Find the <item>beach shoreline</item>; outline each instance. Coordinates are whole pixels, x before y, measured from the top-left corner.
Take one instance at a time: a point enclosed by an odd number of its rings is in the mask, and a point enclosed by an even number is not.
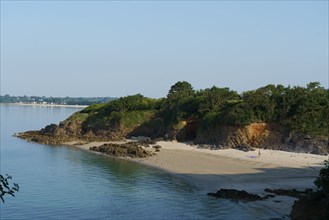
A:
[[[291,189],[304,190],[308,188],[315,188],[314,181],[318,174],[317,170],[320,170],[323,165],[324,160],[328,159],[328,156],[260,149],[261,156],[258,155],[258,150],[246,152],[232,149],[215,150],[205,149],[201,149],[184,143],[160,141],[155,144],[162,146],[159,151],[153,157],[143,158],[122,158],[127,160],[162,170],[175,176],[181,178],[200,189],[200,193],[205,195],[210,192],[215,192],[221,188],[243,190],[263,196],[269,193],[264,192],[264,188],[277,189]],[[277,197],[252,203],[265,207],[281,214],[286,217],[290,214],[292,205],[296,198],[284,196],[275,196]],[[66,145],[72,146],[89,151],[89,147],[98,146],[109,142],[92,142],[87,144],[67,143]],[[147,150],[155,151],[152,147],[147,148]]]

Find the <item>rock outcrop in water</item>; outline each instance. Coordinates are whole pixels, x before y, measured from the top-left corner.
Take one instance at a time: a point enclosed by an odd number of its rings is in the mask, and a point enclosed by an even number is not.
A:
[[[237,200],[254,201],[260,200],[264,199],[256,194],[251,194],[243,190],[227,189],[221,189],[215,193],[209,193],[206,195],[218,198],[229,199]]]
[[[122,157],[141,158],[145,158],[154,155],[154,153],[150,151],[146,150],[142,147],[141,147],[139,142],[128,142],[126,143],[120,144],[116,144],[110,143],[99,146],[90,147],[90,150],[93,151],[99,152],[108,155],[118,157]]]
[[[246,190],[226,189],[221,189],[214,193],[209,193],[206,195],[218,198],[229,199],[238,200],[253,201],[262,200],[275,197],[275,195],[282,196],[286,196],[298,198],[303,198],[307,195],[309,195],[313,193],[313,189],[307,189],[304,191],[299,191],[295,189],[290,190],[284,189],[276,189],[272,190],[267,188],[264,191],[272,194],[268,194],[262,197],[256,194],[252,194],[245,191]]]

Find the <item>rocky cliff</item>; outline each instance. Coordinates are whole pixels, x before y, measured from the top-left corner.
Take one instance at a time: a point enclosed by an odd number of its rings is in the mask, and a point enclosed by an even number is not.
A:
[[[243,146],[255,148],[289,151],[304,153],[321,154],[329,154],[328,138],[324,137],[313,138],[306,134],[296,133],[281,125],[273,123],[255,123],[245,126],[220,126],[205,130],[201,129],[197,122],[183,123],[179,126],[167,127],[164,122],[157,118],[158,123],[151,123],[152,119],[146,123],[138,123],[131,127],[121,123],[107,130],[102,127],[98,129],[94,127],[90,129],[86,129],[85,123],[87,119],[81,120],[82,117],[74,115],[58,125],[52,124],[47,126],[39,131],[30,131],[19,133],[17,137],[30,141],[47,144],[59,144],[71,141],[107,141],[120,140],[134,136],[149,136],[152,138],[159,138],[167,140],[190,141],[199,146],[215,149],[234,148],[239,148]]]
[[[297,87],[288,87],[269,85],[253,91],[245,92],[241,95],[226,88],[213,87],[205,90],[195,91],[188,82],[179,82],[172,86],[166,98],[158,99],[153,99],[145,97],[140,94],[120,98],[108,103],[92,105],[81,111],[75,113],[67,119],[57,125],[53,124],[47,126],[39,131],[31,131],[19,133],[18,137],[31,141],[48,144],[58,144],[69,141],[95,141],[120,140],[134,136],[146,136],[154,139],[161,138],[167,140],[188,141],[198,145],[217,149],[224,148],[237,148],[241,149],[260,148],[319,154],[329,154],[328,136],[329,128],[329,90],[323,88],[317,83],[310,83],[307,88]]]
[[[244,146],[256,148],[289,151],[302,153],[323,154],[329,154],[328,137],[311,137],[307,134],[297,133],[284,126],[273,123],[253,123],[249,125],[240,127],[234,126],[221,126],[214,129],[199,133],[194,141],[195,144],[211,144],[215,148],[239,148],[240,146]]]

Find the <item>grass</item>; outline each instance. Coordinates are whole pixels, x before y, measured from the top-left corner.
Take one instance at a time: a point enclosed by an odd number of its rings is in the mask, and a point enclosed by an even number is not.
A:
[[[132,129],[148,121],[155,116],[156,112],[155,110],[141,110],[139,111],[135,111],[125,112],[125,113],[121,115],[121,117],[120,121],[123,126],[128,128],[131,129]]]

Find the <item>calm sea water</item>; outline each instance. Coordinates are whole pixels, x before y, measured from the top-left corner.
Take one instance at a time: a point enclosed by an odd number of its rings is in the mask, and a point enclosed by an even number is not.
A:
[[[79,109],[73,108],[6,105],[0,104],[1,118],[1,174],[7,173],[13,176],[13,182],[20,184],[20,189],[15,198],[5,196],[5,204],[0,204],[0,219],[121,219],[268,219],[280,216],[267,209],[248,203],[217,199],[207,196],[196,187],[178,178],[159,170],[124,160],[106,157],[71,147],[42,145],[28,142],[11,136],[12,134],[23,131],[41,128],[48,124],[60,122]]]

